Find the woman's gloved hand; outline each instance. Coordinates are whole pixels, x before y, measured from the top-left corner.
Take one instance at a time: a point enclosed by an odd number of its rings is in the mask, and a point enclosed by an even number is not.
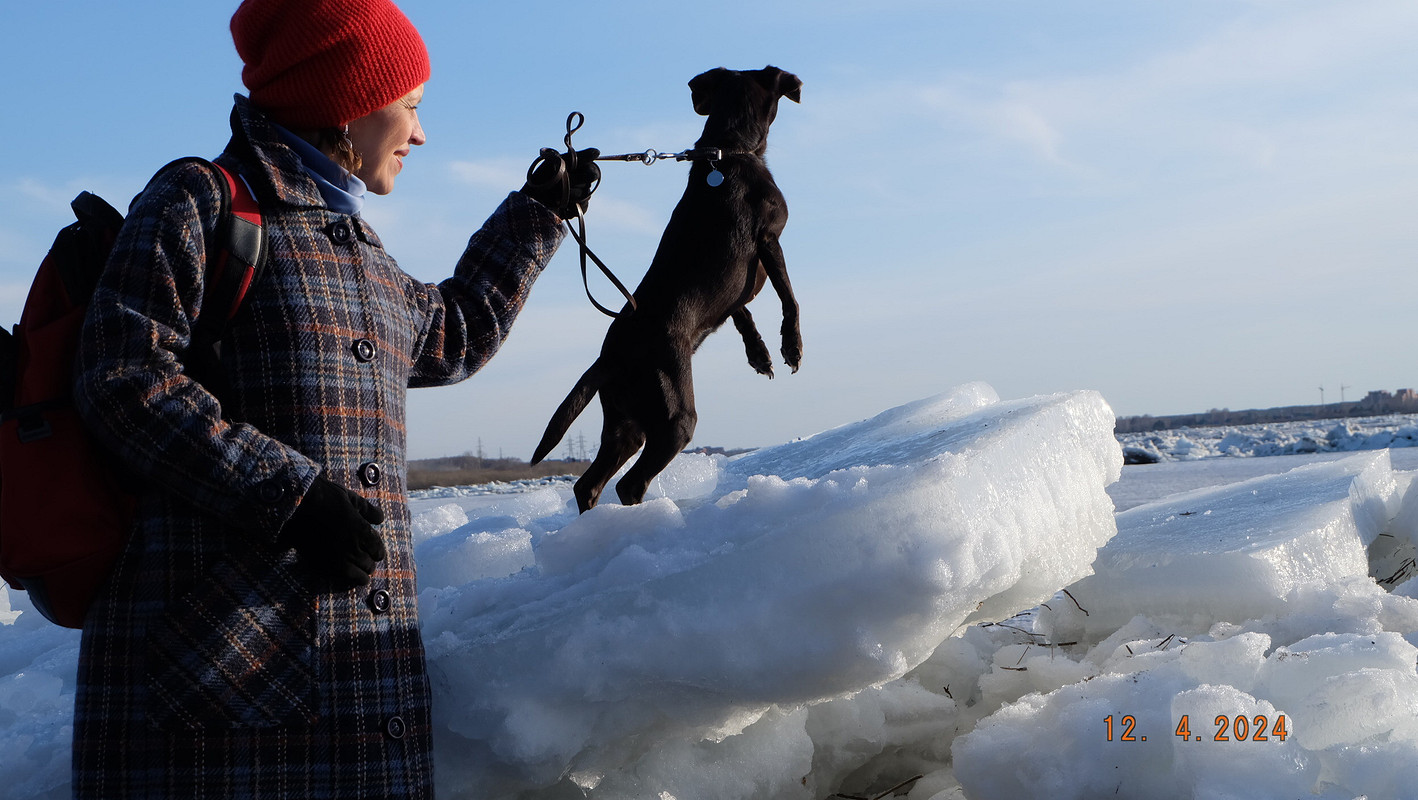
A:
[[[368,584],[378,562],[384,560],[387,554],[381,538],[373,526],[383,522],[383,512],[373,503],[356,493],[334,483],[322,475],[317,477],[292,516],[281,530],[278,541],[297,550],[299,561],[317,575],[327,578],[342,588],[351,588]]]
[[[598,185],[602,173],[594,160],[601,154],[597,148],[588,148],[570,153],[559,153],[549,148],[544,148],[528,170],[527,181],[520,191],[544,205],[564,220],[572,219],[586,210],[589,198]]]

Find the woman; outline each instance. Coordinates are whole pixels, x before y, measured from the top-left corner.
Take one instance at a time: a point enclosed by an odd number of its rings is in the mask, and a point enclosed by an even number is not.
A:
[[[270,242],[269,264],[222,335],[220,400],[188,375],[183,361],[201,305],[220,197],[215,175],[199,163],[163,172],[135,202],[86,319],[75,396],[88,425],[144,485],[135,532],[85,624],[75,714],[74,789],[76,797],[204,797],[379,798],[432,796],[429,688],[419,631],[405,482],[405,390],[465,379],[495,353],[562,235],[558,212],[526,193],[514,191],[470,241],[451,278],[434,287],[401,272],[359,212],[365,191],[388,194],[412,148],[426,141],[416,113],[429,72],[428,54],[415,28],[389,0],[245,0],[231,22],[250,98],[237,96],[230,143],[218,161],[240,175],[260,202]],[[584,204],[595,165],[586,157],[566,202]]]

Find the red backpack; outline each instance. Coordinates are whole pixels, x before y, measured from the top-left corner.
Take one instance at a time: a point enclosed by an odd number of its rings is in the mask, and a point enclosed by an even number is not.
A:
[[[61,230],[38,271],[13,334],[0,327],[0,576],[14,588],[27,590],[35,607],[47,618],[64,627],[81,628],[89,606],[129,536],[137,499],[122,487],[107,455],[84,429],[72,403],[72,387],[80,329],[93,292],[124,218],[103,199],[84,191],[71,204],[78,221]],[[195,324],[188,362],[215,358],[216,343],[263,266],[267,247],[259,207],[242,180],[218,165],[196,158],[175,161],[158,174],[185,163],[202,163],[222,178],[222,215],[216,230],[217,257],[208,261],[206,310]]]

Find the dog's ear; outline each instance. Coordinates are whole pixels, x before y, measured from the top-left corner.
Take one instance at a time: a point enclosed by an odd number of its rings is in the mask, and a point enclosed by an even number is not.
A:
[[[794,102],[800,103],[803,82],[796,76],[777,67],[768,66],[759,72],[760,82],[770,91],[779,97],[784,97]]]
[[[710,112],[713,93],[722,75],[728,71],[723,67],[710,70],[695,77],[688,82],[690,88],[693,108],[697,114],[707,116]]]
[[[785,71],[780,74],[779,79],[778,90],[782,96],[796,103],[801,103],[801,90],[803,83],[799,78],[791,73]]]

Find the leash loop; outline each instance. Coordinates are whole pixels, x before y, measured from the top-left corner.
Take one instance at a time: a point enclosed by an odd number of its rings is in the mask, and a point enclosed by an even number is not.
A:
[[[579,130],[584,125],[585,119],[584,114],[578,111],[573,111],[568,117],[566,123],[567,132],[564,138],[564,143],[574,158],[575,152],[571,142],[572,135]]]
[[[567,152],[559,153],[549,148],[543,148],[539,157],[528,170],[528,181],[532,181],[532,175],[544,164],[555,164],[555,169],[544,180],[537,182],[539,186],[550,186],[558,184],[562,208],[570,204],[571,173],[577,168],[578,155],[572,141],[573,135],[584,125],[585,117],[580,111],[574,111],[567,117],[564,144]],[[580,264],[584,287],[588,298],[594,307],[610,317],[618,317],[619,313],[607,308],[596,300],[589,287],[588,260],[593,261],[602,272],[622,294],[631,310],[636,309],[636,302],[632,294],[601,259],[589,248],[586,242],[584,209],[579,202],[575,207],[575,227],[569,219],[565,221],[568,231],[577,242],[580,250]],[[587,198],[599,187],[599,179],[588,189]]]

